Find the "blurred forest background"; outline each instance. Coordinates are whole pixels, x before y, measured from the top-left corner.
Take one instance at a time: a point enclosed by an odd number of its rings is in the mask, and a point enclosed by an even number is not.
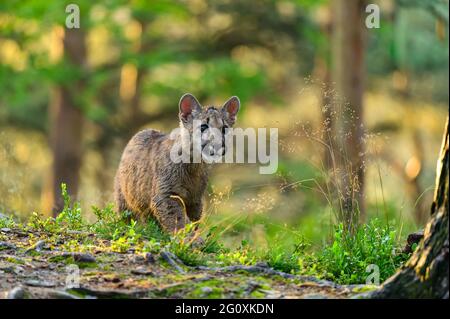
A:
[[[239,96],[242,104],[237,127],[279,127],[279,168],[275,175],[260,175],[256,164],[220,164],[213,171],[206,200],[208,221],[230,220],[229,243],[247,241],[261,245],[288,229],[299,233],[315,245],[326,240],[336,219],[326,187],[332,168],[326,137],[336,138],[336,127],[353,132],[355,140],[346,141],[351,162],[358,161],[359,197],[363,221],[375,217],[394,223],[403,235],[422,227],[427,219],[433,192],[436,162],[448,109],[449,90],[448,0],[372,1],[380,7],[380,28],[367,29],[365,25],[367,2],[359,0],[269,0],[251,1],[229,0],[145,0],[65,1],[3,0],[0,4],[0,213],[24,218],[35,210],[49,216],[58,208],[60,183],[67,183],[69,191],[80,201],[89,219],[91,205],[103,206],[112,201],[113,178],[123,148],[130,137],[142,128],[150,127],[168,132],[178,125],[178,99],[184,92],[191,92],[204,104],[221,104],[231,95]],[[65,8],[70,2],[80,6],[80,29],[67,29]],[[343,95],[351,114],[336,112]]]

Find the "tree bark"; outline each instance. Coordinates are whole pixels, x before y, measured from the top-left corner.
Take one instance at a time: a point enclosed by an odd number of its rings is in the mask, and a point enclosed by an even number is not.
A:
[[[449,121],[447,117],[447,121],[440,154],[437,165],[436,187],[434,195],[434,200],[431,209],[431,218],[426,227],[424,233],[424,237],[410,259],[400,270],[383,284],[380,289],[376,290],[369,295],[369,297],[376,298],[449,298],[449,204],[448,200],[449,184]]]
[[[76,79],[55,88],[50,107],[50,129],[51,147],[53,154],[52,177],[52,212],[55,217],[63,208],[63,200],[61,196],[61,182],[67,185],[68,193],[73,196],[77,195],[79,184],[79,173],[81,165],[82,155],[82,132],[83,116],[80,104],[76,95],[82,90],[83,84],[82,80]],[[85,37],[84,32],[80,29],[66,29],[63,41],[64,55],[68,63],[80,70],[84,69],[86,61],[86,54]]]
[[[337,144],[334,150],[339,169],[339,178],[342,220],[347,227],[352,228],[358,224],[360,217],[364,217],[365,210],[363,197],[364,193],[364,154],[363,105],[364,69],[364,0],[333,0],[333,46],[332,50],[333,58],[332,78],[335,85],[337,95],[335,109],[337,116],[335,133]]]

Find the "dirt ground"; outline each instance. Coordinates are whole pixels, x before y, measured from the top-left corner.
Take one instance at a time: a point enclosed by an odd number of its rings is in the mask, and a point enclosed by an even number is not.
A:
[[[84,236],[91,236],[93,245],[88,252],[69,252],[61,249],[62,244],[70,240],[75,240],[80,234],[61,236],[56,240],[49,242],[46,234],[38,231],[27,231],[20,229],[1,228],[0,233],[0,298],[63,298],[67,299],[88,298],[314,298],[350,298],[365,290],[366,286],[343,286],[311,277],[299,276],[276,271],[263,264],[248,266],[239,265],[224,267],[187,267],[172,253],[163,250],[160,254],[138,253],[131,249],[124,253],[112,252],[108,240],[98,239],[94,234],[82,234]]]

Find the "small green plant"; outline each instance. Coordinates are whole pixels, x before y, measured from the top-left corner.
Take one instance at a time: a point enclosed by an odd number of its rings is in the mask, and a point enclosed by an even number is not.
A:
[[[194,223],[189,224],[183,229],[177,232],[171,239],[167,246],[169,250],[182,260],[185,264],[189,266],[193,266],[202,265],[206,263],[206,259],[205,254],[201,251],[202,246],[198,243],[200,232],[196,228],[198,224]]]
[[[111,242],[111,249],[114,251],[123,253],[132,247],[138,244],[142,235],[136,232],[136,228],[137,222],[133,220],[131,220],[130,224],[126,226],[126,232],[123,234],[120,229],[116,229]]]
[[[101,209],[94,206],[92,208],[93,212],[97,218],[95,222],[90,226],[91,230],[102,238],[107,239],[111,239],[119,237],[125,234],[127,230],[128,226],[128,218],[129,216],[127,211],[118,214],[115,212],[112,204],[108,204],[105,208]]]
[[[220,233],[217,226],[213,226],[208,229],[205,240],[205,244],[202,248],[201,250],[206,253],[215,253],[226,252],[227,249],[224,246],[219,240]]]
[[[160,252],[161,250],[161,242],[157,241],[156,239],[152,238],[144,243],[142,250],[144,252],[148,252],[156,254]]]
[[[133,220],[131,212],[125,211],[118,214],[111,204],[103,208],[91,207],[98,220],[91,224],[84,221],[79,203],[72,203],[64,183],[61,188],[65,206],[57,218],[45,218],[36,212],[32,214],[26,227],[50,233],[49,242],[58,240],[60,234],[70,231],[70,236],[63,246],[66,251],[90,251],[95,248],[90,234],[94,233],[99,238],[110,240],[110,244],[99,248],[122,253],[129,251],[159,253],[164,249],[173,253],[188,266],[209,265],[219,266],[236,265],[253,265],[259,262],[267,263],[271,268],[288,273],[307,275],[329,279],[342,284],[363,284],[369,274],[366,271],[368,265],[376,264],[380,271],[380,282],[393,274],[409,256],[397,252],[397,236],[392,226],[388,226],[375,219],[351,232],[346,231],[341,223],[335,227],[332,243],[311,251],[311,246],[297,229],[279,225],[268,220],[260,218],[252,222],[264,225],[267,240],[267,248],[258,248],[249,240],[242,240],[240,246],[234,249],[226,248],[222,242],[227,231],[235,231],[237,226],[251,228],[251,223],[241,218],[234,221],[227,220],[226,226],[193,223],[171,236],[163,231],[155,220],[150,219],[144,224]],[[1,227],[15,227],[13,219],[2,218],[0,222]]]
[[[115,252],[123,253],[127,252],[130,247],[130,245],[126,237],[120,237],[116,239],[113,239],[111,242],[111,250]]]
[[[132,227],[135,232],[140,234],[143,238],[148,240],[155,239],[162,241],[167,241],[170,237],[163,232],[157,223],[153,220],[148,220],[146,224],[138,223],[133,223],[130,212],[124,211],[119,214],[115,211],[113,205],[109,204],[105,208],[101,209],[93,206],[92,209],[97,218],[96,222],[91,225],[90,226],[91,231],[106,239],[117,239],[118,237],[126,235],[130,229],[130,225],[134,224]]]
[[[46,218],[41,214],[34,212],[32,214],[28,221],[27,226],[35,229],[52,233],[56,233],[61,232],[68,230],[72,230],[77,231],[85,230],[87,226],[83,219],[81,210],[79,202],[75,202],[72,206],[71,198],[68,194],[66,184],[61,184],[62,195],[64,202],[64,207],[62,211],[56,218],[50,217]]]
[[[55,233],[59,231],[59,227],[56,223],[54,218],[45,218],[43,215],[36,212],[33,212],[28,220],[27,227],[42,231],[50,232],[51,233]]]
[[[309,253],[307,251],[310,245],[301,234],[297,231],[284,226],[275,233],[269,240],[269,248],[262,254],[262,259],[267,262],[270,267],[284,272],[291,273],[297,272],[300,270],[299,263],[299,258]]]
[[[299,270],[299,263],[298,261],[300,257],[300,252],[295,247],[293,251],[287,251],[283,249],[273,248],[274,249],[269,249],[263,257],[263,259],[267,261],[268,265],[273,268],[284,272],[291,273],[295,272]]]
[[[249,265],[255,264],[256,262],[260,261],[260,258],[255,250],[252,249],[247,241],[243,240],[241,243],[240,247],[235,250],[223,252],[217,255],[217,261],[224,265],[232,265],[236,264]]]
[[[7,216],[3,217],[0,213],[0,228],[12,228],[16,227],[16,223],[13,218],[12,216],[6,217]]]
[[[368,275],[366,271],[367,266],[372,264],[377,265],[380,271],[380,280],[383,281],[393,274],[398,268],[409,256],[396,252],[397,245],[395,232],[391,226],[383,225],[379,220],[375,219],[366,224],[359,227],[353,235],[346,232],[341,224],[336,227],[333,243],[329,246],[325,247],[318,257],[319,265],[329,279],[345,284],[364,284]]]
[[[60,226],[69,230],[73,230],[78,231],[85,230],[86,226],[83,220],[80,204],[79,202],[74,202],[72,206],[71,198],[68,193],[66,184],[62,183],[61,188],[62,195],[64,202],[64,206],[63,210],[56,218],[56,224]]]

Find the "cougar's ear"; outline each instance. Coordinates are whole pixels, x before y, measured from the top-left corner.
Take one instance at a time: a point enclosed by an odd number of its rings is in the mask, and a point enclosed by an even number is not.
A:
[[[179,115],[181,120],[187,120],[188,116],[192,114],[192,112],[197,112],[201,111],[201,106],[197,99],[191,94],[190,93],[186,93],[180,98],[179,105]]]
[[[228,118],[232,125],[233,124],[234,124],[236,120],[236,116],[239,110],[240,106],[240,101],[238,97],[236,96],[232,96],[228,101],[224,103],[223,108],[224,111]]]

